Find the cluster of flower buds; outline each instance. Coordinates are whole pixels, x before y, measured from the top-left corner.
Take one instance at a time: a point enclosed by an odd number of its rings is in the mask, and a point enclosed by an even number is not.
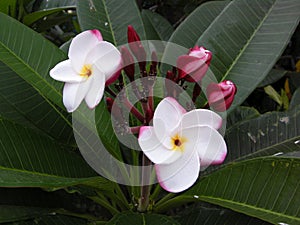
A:
[[[212,59],[212,53],[208,50],[203,47],[195,46],[189,50],[188,54],[179,56],[176,63],[176,67],[171,71],[167,71],[166,78],[182,86],[183,86],[184,81],[195,83],[193,91],[192,100],[195,104],[196,99],[201,93],[201,89],[200,85],[201,81],[207,72],[209,66]],[[209,106],[213,107],[216,111],[226,111],[231,105],[234,99],[237,89],[234,83],[230,81],[224,81],[220,83],[212,83],[208,85],[206,95],[208,99]],[[169,85],[165,85],[169,94],[167,95],[176,97],[176,94]]]

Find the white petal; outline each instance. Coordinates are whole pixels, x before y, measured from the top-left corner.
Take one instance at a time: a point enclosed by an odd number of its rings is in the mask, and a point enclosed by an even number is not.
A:
[[[120,69],[121,61],[121,55],[117,48],[115,46],[108,42],[103,41],[103,42],[98,43],[88,55],[85,61],[86,64],[93,64],[97,67],[104,73],[106,78],[105,80],[107,80],[113,75]]]
[[[200,126],[198,125],[205,126],[209,126],[215,129],[219,129],[222,125],[222,118],[216,113],[210,110],[202,109],[196,109],[194,110],[193,110],[184,114],[182,118],[180,126],[181,128],[182,129],[193,126]]]
[[[158,105],[154,113],[153,120],[153,124],[156,136],[157,136],[161,143],[166,143],[166,139],[169,137],[171,132],[177,127],[180,122],[182,116],[186,111],[174,98],[168,97],[162,100]]]
[[[84,64],[86,58],[88,54],[97,44],[101,42],[99,39],[98,35],[94,32],[90,30],[81,33],[74,37],[70,45],[68,55],[72,63],[72,65],[78,73],[80,72]]]
[[[212,164],[219,164],[223,162],[225,158],[227,153],[227,149],[226,144],[222,135],[212,128],[208,126],[196,126],[192,127],[186,128],[182,130],[182,136],[186,137],[187,140],[185,146],[185,151],[191,152],[192,151],[197,151],[201,162],[201,166],[208,166]]]
[[[77,83],[86,80],[86,78],[84,77],[79,75],[73,68],[70,60],[66,60],[57,64],[54,68],[50,70],[50,76],[54,79],[59,81],[66,82]]]
[[[167,163],[171,163],[178,159],[182,154],[180,151],[176,151],[165,148],[159,141],[155,135],[153,127],[149,126],[144,126],[140,128],[138,141],[140,146],[142,150],[145,154],[152,162],[156,164]]]
[[[209,133],[208,131],[209,137],[206,138],[210,140],[208,143],[204,144],[198,149],[198,153],[200,158],[201,164],[201,166],[206,167],[210,165],[213,165],[220,164],[225,160],[227,153],[227,148],[226,143],[224,139],[220,133],[213,129],[211,129]]]
[[[176,161],[170,164],[156,164],[155,167],[158,180],[161,186],[167,191],[177,193],[185,190],[192,186],[198,178],[200,170],[200,163],[197,154],[185,154]]]
[[[65,83],[63,91],[63,102],[68,112],[72,112],[76,110],[86,95],[89,89],[91,83],[91,79],[88,79],[87,81],[80,83]]]
[[[93,67],[93,74],[91,78],[91,84],[89,89],[85,97],[85,100],[89,108],[92,109],[96,107],[99,103],[101,100],[103,96],[105,85],[105,77],[103,73],[97,69],[98,68]]]

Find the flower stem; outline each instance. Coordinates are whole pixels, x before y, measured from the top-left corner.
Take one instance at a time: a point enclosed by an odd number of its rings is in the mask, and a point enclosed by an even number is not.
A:
[[[144,117],[137,109],[135,106],[133,106],[131,102],[130,103],[126,97],[125,98],[124,96],[123,101],[125,105],[130,111],[140,122],[144,123],[145,118]]]
[[[149,166],[151,165],[151,161],[143,154],[142,165],[143,165],[142,172],[142,182],[143,186],[141,186],[141,196],[139,200],[138,211],[140,212],[146,212],[149,204],[150,188],[152,186],[148,185],[145,185],[150,182],[148,182],[150,178],[151,172],[151,170]]]

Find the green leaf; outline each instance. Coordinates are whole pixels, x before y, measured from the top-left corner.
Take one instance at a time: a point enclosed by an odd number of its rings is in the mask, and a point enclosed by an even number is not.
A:
[[[272,99],[280,106],[283,104],[281,97],[274,88],[271,85],[267,85],[269,86],[264,87],[264,89],[267,95]]]
[[[25,15],[23,19],[23,23],[28,26],[32,25],[34,22],[38,21],[38,20],[55,13],[60,12],[64,10],[67,10],[71,8],[75,8],[75,6],[71,7],[70,6],[67,6],[63,7],[50,9],[39,11],[38,11]]]
[[[76,7],[76,0],[50,0],[52,1],[46,0],[40,0],[39,3],[39,8],[38,6],[37,10],[41,10],[57,8],[66,7]]]
[[[283,70],[276,69],[272,69],[265,78],[257,87],[264,87],[270,85],[279,80],[287,74],[287,71]]]
[[[143,10],[142,13],[142,18],[145,25],[145,29],[147,38],[149,40],[157,40],[168,41],[168,40],[173,32],[173,28],[171,24],[163,17],[159,14],[151,11],[149,10]]]
[[[177,28],[173,33],[169,40],[169,41],[177,44],[186,48],[192,48],[196,43],[200,36],[205,32],[218,16],[222,11],[230,3],[226,1],[212,1],[207,3],[200,6],[189,15]],[[168,49],[167,45],[165,56],[169,55],[168,51],[172,51],[172,49]]]
[[[100,177],[78,178],[67,177],[59,175],[52,175],[51,173],[43,172],[45,173],[21,169],[13,169],[5,167],[0,166],[0,186],[3,187],[15,188],[24,187],[45,188],[49,188],[58,189],[76,185],[97,186],[94,184],[99,184],[98,189],[104,189],[109,190],[110,186],[110,182],[105,179]]]
[[[233,112],[228,115],[227,120],[226,127],[227,129],[233,125],[237,125],[236,124],[244,121],[247,120],[259,117],[260,115],[260,114],[255,108],[251,107],[239,106],[241,107],[237,107]]]
[[[44,215],[38,215],[34,218],[29,220],[23,220],[19,221],[22,223],[14,223],[16,222],[9,223],[5,223],[5,225],[17,225],[15,224],[30,225],[36,224],[43,225],[62,225],[60,224],[69,225],[85,225],[91,224],[86,220],[82,219],[71,216],[60,215],[58,214],[55,214],[51,215],[42,216]]]
[[[300,2],[296,0],[277,0],[261,1],[237,0],[229,3],[228,5],[198,40],[196,44],[205,46],[213,52],[213,59],[211,63],[211,69],[218,80],[232,80],[237,86],[238,91],[236,95],[233,103],[229,110],[232,111],[236,106],[240,105],[267,75],[283,51],[299,22],[300,16],[298,10],[300,6]]]
[[[78,153],[66,146],[59,145],[52,139],[35,131],[30,129],[3,119],[0,119],[0,186],[4,187],[11,186],[26,186],[26,182],[31,182],[42,185],[44,178],[47,185],[56,185],[53,183],[62,183],[66,177],[72,177],[74,178],[95,176],[95,174]]]
[[[153,214],[145,214],[129,212],[126,212],[115,215],[107,224],[108,225],[128,225],[126,224],[135,225],[159,225],[157,224],[164,225],[180,225],[178,222],[169,217],[163,215]]]
[[[118,140],[115,134],[115,132],[112,126],[111,116],[107,109],[107,107],[104,101],[101,101],[97,108],[96,109],[96,119],[95,117],[99,138],[100,136],[101,140],[108,151],[115,157],[120,160],[122,157],[120,151],[119,141]]]
[[[183,198],[185,197],[191,199],[197,197],[198,200],[207,202],[231,209],[235,211],[267,221],[274,224],[286,223],[287,224],[300,224],[300,188],[299,184],[300,162],[300,158],[286,158],[270,157],[268,158],[259,158],[247,161],[231,164],[220,170],[204,178],[192,188],[179,197]]]
[[[17,9],[16,10],[17,4],[17,0],[7,0],[5,1],[1,1],[0,4],[0,12],[2,12],[13,17],[16,17]]]
[[[0,223],[4,223],[30,219],[35,217],[39,217],[45,215],[50,214],[51,210],[49,209],[34,207],[13,206],[8,205],[0,205]]]
[[[282,154],[294,151],[299,151],[300,147],[297,143],[297,140],[300,140],[300,107],[297,107],[292,110],[285,112],[274,112],[261,115],[260,117],[245,121],[233,126],[228,129],[225,135],[226,143],[227,141],[228,154],[225,162],[229,162],[246,158],[251,158],[259,156],[264,156],[276,154]]]
[[[49,99],[54,103],[63,109],[65,109],[62,103],[62,96],[61,91],[63,83],[56,81],[49,76],[49,70],[56,64],[66,58],[65,54],[54,45],[43,37],[24,25],[4,14],[0,13],[0,60],[29,84],[37,90],[42,97]]]
[[[246,225],[250,224],[261,225],[269,225],[271,224],[253,217],[252,217],[226,209],[222,208],[211,208],[201,207],[196,205],[196,207],[187,207],[184,211],[180,213],[181,215],[176,216],[176,218],[180,223],[182,225],[221,225],[219,224],[226,225]]]
[[[217,80],[232,80],[237,86],[237,93],[232,106],[230,107],[229,113],[242,103],[267,75],[276,61],[283,51],[292,34],[299,22],[299,17],[298,9],[300,6],[300,2],[296,0],[272,0],[262,1],[236,0],[228,2],[213,2],[202,5],[197,9],[179,26],[170,39],[171,41],[181,45],[186,42],[183,46],[188,47],[192,47],[195,45],[203,46],[212,51],[213,55],[210,68]],[[164,58],[170,55],[167,47]],[[210,80],[204,79],[204,88]],[[195,28],[199,25],[202,29]],[[214,12],[212,17],[210,12]],[[198,17],[199,19],[193,19]]]
[[[293,96],[290,103],[290,109],[294,108],[300,105],[300,88],[298,88],[293,94]]]
[[[67,114],[62,110],[56,107],[50,102],[42,97],[39,92],[35,89],[12,70],[0,61],[0,116],[17,123],[47,134],[63,143],[74,144],[74,140],[72,126],[70,120],[71,114]]]
[[[117,0],[110,0],[108,1],[103,0],[99,1],[77,1],[77,13],[80,25],[82,30],[96,29],[100,30],[102,35],[105,40],[114,44],[117,46],[127,43],[127,26],[132,25],[138,33],[141,39],[145,39],[146,35],[143,26],[143,24],[140,13],[136,4],[135,0],[125,0],[121,1]]]

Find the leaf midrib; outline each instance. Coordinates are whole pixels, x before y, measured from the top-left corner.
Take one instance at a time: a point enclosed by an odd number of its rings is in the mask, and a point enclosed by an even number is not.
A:
[[[102,0],[102,4],[103,4],[106,17],[108,21],[108,23],[111,33],[113,40],[115,45],[117,46],[117,42],[115,36],[112,26],[112,24],[111,20],[109,16],[107,5],[106,6],[105,0]]]
[[[277,0],[275,0],[275,1],[268,11],[264,17],[257,26],[257,27],[253,32],[251,36],[247,41],[246,43],[240,51],[239,53],[233,61],[232,63],[222,78],[221,81],[224,81],[227,77],[231,71],[237,63],[242,55],[243,55],[245,51],[248,47],[251,42],[256,35],[259,30],[263,25],[265,21],[271,13],[274,7],[277,2]],[[225,13],[226,13],[227,8],[233,4],[235,2],[231,2],[231,4],[230,2],[218,17],[217,17],[215,21],[218,21],[218,18]],[[203,33],[205,34],[209,29],[205,29],[207,30]],[[215,22],[208,27],[208,28],[212,26]]]

